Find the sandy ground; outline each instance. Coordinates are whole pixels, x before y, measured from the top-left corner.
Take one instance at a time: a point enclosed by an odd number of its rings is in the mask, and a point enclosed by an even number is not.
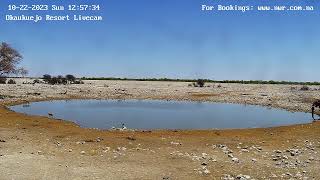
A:
[[[199,88],[187,86],[190,83],[166,82],[105,81],[87,81],[82,85],[69,85],[21,84],[32,80],[24,79],[18,79],[16,85],[0,85],[0,179],[234,179],[320,179],[319,169],[320,165],[320,122],[315,122],[308,124],[274,128],[235,130],[198,130],[188,131],[184,130],[172,131],[103,131],[92,129],[83,129],[72,123],[43,117],[29,116],[9,111],[5,106],[23,102],[53,99],[88,98],[111,99],[157,99],[207,101],[237,103],[254,104],[296,111],[309,111],[311,102],[320,98],[320,91],[318,86],[310,86],[311,90],[307,91],[300,91],[301,86],[275,85],[252,85],[230,84],[208,84],[210,87]]]

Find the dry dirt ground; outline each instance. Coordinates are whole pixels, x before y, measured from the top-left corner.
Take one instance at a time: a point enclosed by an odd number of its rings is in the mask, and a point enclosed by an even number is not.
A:
[[[230,84],[206,84],[211,87],[198,88],[188,87],[188,83],[166,82],[107,81],[87,81],[82,85],[69,85],[21,84],[32,80],[26,79],[18,79],[16,85],[0,85],[0,179],[320,179],[320,122],[314,122],[309,124],[272,128],[233,130],[184,130],[170,131],[166,130],[150,131],[123,131],[115,130],[105,131],[81,128],[70,122],[35,116],[30,116],[9,111],[5,106],[24,102],[54,99],[91,98],[116,99],[157,99],[209,101],[254,104],[296,111],[309,111],[311,102],[316,99],[320,99],[320,91],[318,86],[311,86],[309,91],[300,91],[301,86],[273,85],[252,85]]]

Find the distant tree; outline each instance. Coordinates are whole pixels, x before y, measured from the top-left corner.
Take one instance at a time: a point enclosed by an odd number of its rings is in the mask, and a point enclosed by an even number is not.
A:
[[[60,75],[57,76],[58,83],[56,84],[67,84],[67,80],[64,76]]]
[[[0,84],[6,84],[6,80],[8,80],[4,77],[0,77]]]
[[[204,87],[205,82],[206,81],[202,79],[198,79],[197,82],[196,82],[199,87]]]
[[[49,81],[48,83],[54,85],[55,84],[59,84],[59,81],[57,77],[52,77]]]
[[[44,82],[45,82],[49,84],[55,85],[56,84],[67,84],[68,82],[67,76],[65,77],[61,75],[56,76],[52,76],[48,74],[47,74],[43,75],[43,77]],[[73,78],[71,77],[68,78],[71,80],[74,78],[75,79],[74,75]]]
[[[47,74],[43,75],[43,80],[47,83],[49,83],[52,78],[51,75]]]
[[[9,84],[16,84],[16,82],[12,79],[11,79],[6,83]]]
[[[75,76],[74,76],[70,74],[69,74],[65,76],[66,80],[71,83],[74,83],[76,79]]]
[[[300,90],[305,91],[307,91],[311,89],[307,86],[305,85],[301,87]]]
[[[17,67],[17,66],[21,61],[23,58],[21,54],[16,50],[14,49],[8,44],[4,42],[3,41],[0,45],[0,77],[3,76],[9,75],[10,74],[14,74],[19,75],[17,74],[23,75],[23,76],[27,74],[27,70],[26,69]]]

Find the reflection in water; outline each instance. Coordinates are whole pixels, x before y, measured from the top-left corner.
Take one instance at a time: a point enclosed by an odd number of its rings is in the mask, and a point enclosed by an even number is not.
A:
[[[22,107],[30,107],[30,104],[23,104]]]
[[[48,112],[54,114],[54,118],[65,119],[75,122],[83,127],[97,128],[102,129],[108,129],[112,127],[121,127],[124,123],[126,127],[134,129],[209,129],[216,128],[220,129],[229,128],[243,128],[266,127],[304,123],[310,122],[309,114],[305,113],[292,113],[287,111],[256,106],[220,103],[216,103],[176,101],[144,100],[60,100],[58,101],[37,102],[24,105],[11,106],[11,109],[15,111],[35,115],[48,116]]]

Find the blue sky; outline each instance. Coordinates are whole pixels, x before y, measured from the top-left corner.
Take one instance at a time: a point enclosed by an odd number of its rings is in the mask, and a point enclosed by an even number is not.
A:
[[[15,0],[17,1],[1,0],[0,5],[1,10],[0,29],[0,41],[4,41],[9,43],[23,54],[24,58],[22,65],[29,69],[29,76],[41,76],[46,73],[57,75],[70,73],[78,76],[117,77],[145,78],[152,77],[185,78],[205,78],[221,80],[228,79],[263,80],[319,81],[320,73],[319,69],[320,65],[320,2],[313,0],[285,0],[281,1],[275,0],[201,0],[84,0],[33,0],[32,3],[45,4],[100,4],[102,9],[96,14],[105,16],[103,22],[55,22],[51,23],[45,22],[36,23],[24,22],[4,22],[4,14],[15,14],[19,12],[10,12],[6,10],[8,4],[30,4],[31,1]],[[201,4],[215,5],[219,4],[258,5],[312,5],[319,9],[313,12],[205,12],[201,11]],[[78,14],[86,15],[90,12],[78,12]],[[49,12],[37,12],[43,16]]]

